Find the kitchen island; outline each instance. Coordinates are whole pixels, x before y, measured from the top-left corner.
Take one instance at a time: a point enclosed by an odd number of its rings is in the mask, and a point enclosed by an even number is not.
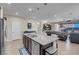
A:
[[[58,39],[57,35],[53,34],[51,36],[47,36],[46,33],[40,34],[31,33],[29,34],[24,34],[23,37],[23,41],[24,47],[28,50],[31,55],[45,55],[46,54],[45,51],[46,48],[53,46],[53,42],[57,41]]]

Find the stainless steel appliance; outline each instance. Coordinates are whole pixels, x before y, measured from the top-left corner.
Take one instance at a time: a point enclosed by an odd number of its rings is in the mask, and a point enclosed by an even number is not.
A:
[[[1,55],[4,47],[4,20],[2,19],[0,19],[0,53]]]
[[[0,56],[2,54],[4,46],[4,25],[3,12],[3,7],[1,5],[0,10]]]

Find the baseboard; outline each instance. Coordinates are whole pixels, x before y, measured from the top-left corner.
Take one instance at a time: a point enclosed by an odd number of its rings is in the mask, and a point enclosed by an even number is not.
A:
[[[4,40],[7,42],[11,41],[13,40]]]
[[[20,39],[17,39],[13,40],[4,40],[8,42],[11,41],[22,40]]]

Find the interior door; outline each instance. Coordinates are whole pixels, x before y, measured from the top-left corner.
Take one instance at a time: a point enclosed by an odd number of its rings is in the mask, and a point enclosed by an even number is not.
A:
[[[18,20],[14,21],[16,20],[12,21],[12,40],[21,39],[22,36],[21,31],[21,24],[20,20]]]

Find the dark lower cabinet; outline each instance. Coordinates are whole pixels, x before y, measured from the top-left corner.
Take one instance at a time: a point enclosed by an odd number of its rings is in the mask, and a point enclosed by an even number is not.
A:
[[[23,38],[23,44],[26,49],[27,49],[30,54],[33,54],[31,53],[32,51],[32,42],[30,38],[24,35]]]
[[[35,55],[45,55],[45,49],[49,48],[49,47],[53,46],[53,42],[52,42],[48,44],[43,46],[40,44],[34,41],[32,41],[32,39],[27,36],[23,35],[23,44],[26,49],[27,49],[31,56],[32,54]]]

